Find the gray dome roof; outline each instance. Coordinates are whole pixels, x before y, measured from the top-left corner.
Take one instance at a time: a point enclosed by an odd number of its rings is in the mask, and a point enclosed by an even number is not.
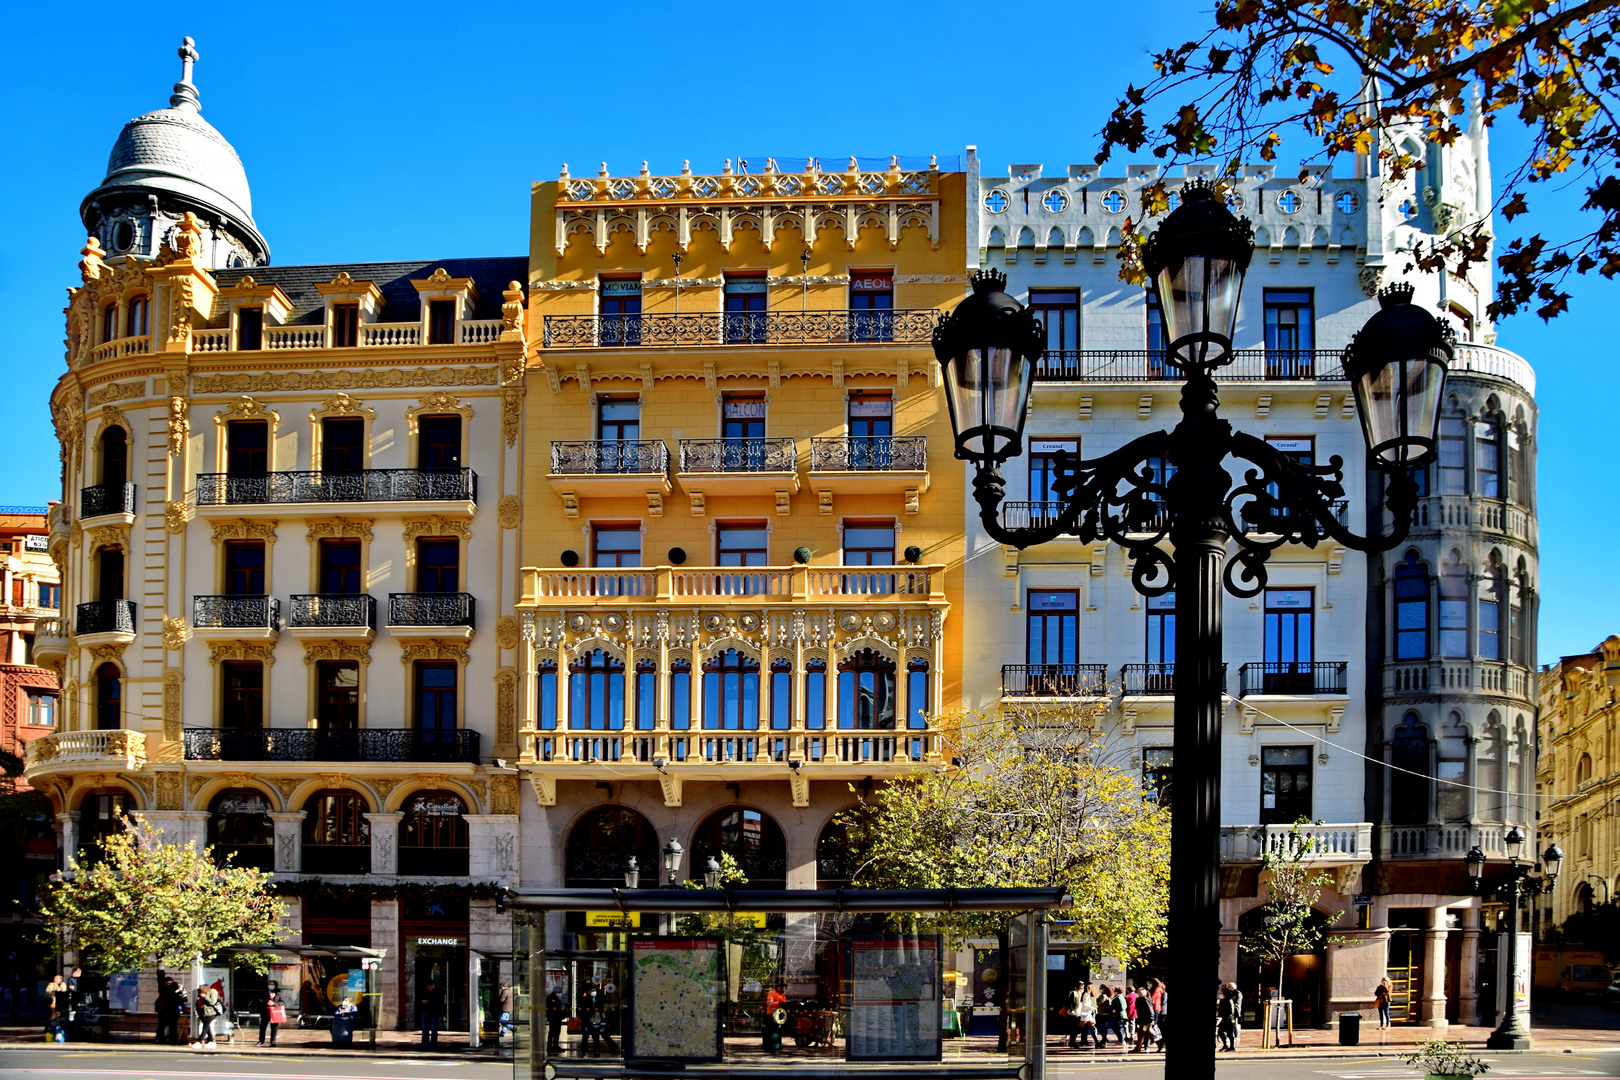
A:
[[[100,185],[83,199],[80,215],[92,226],[91,203],[124,195],[168,194],[179,197],[182,207],[212,212],[219,222],[244,235],[244,241],[265,251],[266,246],[252,218],[251,195],[244,168],[232,145],[200,115],[199,99],[191,78],[191,66],[197,55],[188,37],[179,52],[184,63],[182,81],[175,85],[170,107],[144,114],[126,123],[110,154],[107,173]]]

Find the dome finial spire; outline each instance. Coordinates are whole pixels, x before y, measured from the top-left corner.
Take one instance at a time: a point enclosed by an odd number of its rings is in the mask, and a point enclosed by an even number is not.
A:
[[[175,84],[169,105],[174,108],[188,108],[200,113],[200,101],[192,76],[193,65],[200,57],[194,46],[194,40],[189,36],[184,38],[178,54],[182,61],[182,80]]]

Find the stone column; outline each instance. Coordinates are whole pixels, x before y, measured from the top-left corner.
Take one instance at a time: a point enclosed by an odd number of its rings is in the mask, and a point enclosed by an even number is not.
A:
[[[371,852],[371,875],[391,878],[397,874],[397,859],[396,854],[399,824],[403,816],[400,812],[388,813],[365,813],[369,828]]]
[[[274,826],[275,859],[274,866],[277,874],[295,874],[301,871],[301,828],[305,815],[304,811],[287,812],[274,812],[269,814]]]
[[[1223,929],[1220,934],[1220,951],[1219,978],[1221,982],[1236,982],[1238,978],[1240,933],[1235,929]]]
[[[400,998],[401,943],[399,928],[399,905],[396,899],[371,901],[371,948],[385,954],[373,975],[373,989],[380,994],[372,1006],[376,1011],[378,1029],[389,1030],[397,1028],[402,1014]],[[399,815],[368,815],[368,817],[396,817]],[[375,851],[376,832],[373,824],[373,842]]]
[[[468,827],[469,845],[469,875],[473,881],[495,881],[508,887],[516,882],[517,870],[517,832],[518,818],[516,814],[494,815],[463,815]]]
[[[58,869],[66,869],[69,864],[77,860],[77,850],[79,838],[79,822],[80,814],[77,810],[57,814],[54,828],[57,835]]]
[[[1479,1016],[1478,986],[1477,981],[1481,930],[1478,900],[1462,911],[1463,937],[1459,961],[1461,968],[1459,975],[1459,1024],[1466,1025],[1477,1023]]]
[[[1426,952],[1424,965],[1420,1019],[1433,1028],[1442,1029],[1447,1028],[1445,984],[1446,938],[1446,908],[1438,907],[1431,910],[1429,927],[1425,931]]]

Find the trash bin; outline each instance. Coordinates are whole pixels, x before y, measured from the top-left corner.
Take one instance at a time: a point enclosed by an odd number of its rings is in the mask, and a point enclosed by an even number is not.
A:
[[[1345,1046],[1354,1046],[1359,1044],[1359,1035],[1361,1019],[1361,1014],[1354,1012],[1339,1013],[1338,1029],[1339,1033],[1339,1044]]]
[[[333,1016],[331,1024],[331,1040],[333,1044],[353,1044],[354,1016]]]

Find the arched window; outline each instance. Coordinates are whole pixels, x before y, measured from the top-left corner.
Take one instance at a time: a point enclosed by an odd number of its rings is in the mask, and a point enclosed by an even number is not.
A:
[[[564,884],[568,888],[623,888],[627,859],[635,857],[640,875],[640,887],[653,887],[662,883],[661,859],[657,834],[645,817],[633,809],[621,806],[604,806],[588,812],[570,830],[566,846]]]
[[[703,666],[704,705],[703,726],[705,730],[757,730],[759,723],[759,662],[731,648],[710,658]]]
[[[251,789],[233,789],[221,793],[211,802],[208,826],[208,840],[216,864],[270,871],[274,868],[274,827],[270,817],[271,805],[264,793]]]
[[[123,485],[128,480],[128,439],[126,433],[122,427],[113,426],[104,430],[100,436],[101,450],[101,483],[105,486]]]
[[[1394,578],[1394,600],[1395,622],[1394,630],[1395,658],[1399,660],[1426,659],[1429,655],[1429,568],[1419,561],[1415,551],[1408,551],[1402,563],[1396,567]]]
[[[144,296],[131,299],[128,306],[128,335],[133,336],[146,336],[149,332],[149,299]]]
[[[863,860],[863,855],[853,849],[850,829],[836,817],[824,826],[818,839],[817,852],[817,889],[849,888]]]
[[[671,663],[670,678],[670,728],[675,731],[686,731],[691,729],[691,663],[685,660],[678,660]]]
[[[1501,475],[1501,426],[1499,417],[1491,415],[1476,422],[1474,430],[1475,450],[1475,495],[1490,498],[1500,498],[1502,494]]]
[[[896,668],[895,663],[874,650],[866,649],[856,653],[839,665],[838,685],[838,725],[840,729],[870,730],[875,729],[892,730],[895,726],[895,690]]]
[[[96,671],[96,703],[97,729],[102,730],[113,730],[122,727],[122,687],[121,670],[114,664],[110,662],[101,665]]]
[[[709,857],[719,859],[722,853],[730,854],[748,879],[745,888],[786,889],[787,856],[784,836],[775,821],[759,811],[738,806],[715,812],[700,825],[693,838],[690,868],[694,877],[700,877]]]
[[[1520,666],[1529,666],[1529,633],[1532,617],[1531,591],[1525,560],[1521,557],[1518,561],[1509,615],[1509,660]]]
[[[1453,560],[1439,577],[1439,634],[1440,656],[1446,658],[1462,658],[1468,656],[1468,581],[1460,566]]]
[[[1423,825],[1429,822],[1430,755],[1428,731],[1416,713],[1408,713],[1394,734],[1391,751],[1391,762],[1394,767],[1391,777],[1391,820],[1394,825]]]
[[[430,876],[466,876],[469,871],[469,845],[465,803],[453,792],[441,790],[429,790],[413,794],[406,801],[400,827],[398,872],[402,874]]]
[[[102,343],[113,341],[119,337],[118,328],[118,314],[117,305],[113,303],[104,307],[101,314],[101,339]]]
[[[1531,436],[1523,408],[1517,411],[1509,444],[1509,461],[1510,475],[1517,477],[1517,493],[1511,497],[1528,508],[1534,505],[1534,475],[1531,453]]]
[[[1504,732],[1498,714],[1491,712],[1475,745],[1476,776],[1476,795],[1474,812],[1480,819],[1491,822],[1501,822],[1505,820],[1508,808],[1504,780]]]
[[[1530,823],[1525,790],[1528,777],[1533,775],[1533,763],[1524,716],[1519,716],[1512,733],[1505,738],[1503,749],[1503,788],[1508,793],[1505,797],[1507,812],[1504,820],[1527,827]]]
[[[1436,468],[1438,493],[1442,495],[1466,495],[1466,434],[1464,419],[1460,413],[1448,411],[1442,414],[1439,424]]]
[[[1454,824],[1465,823],[1469,820],[1471,800],[1468,785],[1468,733],[1458,714],[1452,713],[1442,729],[1437,751],[1436,782],[1436,817],[1441,824]]]
[[[650,731],[656,729],[657,713],[657,687],[658,677],[656,664],[650,660],[644,659],[637,661],[635,668],[635,728],[640,731]]]
[[[770,723],[772,730],[783,731],[791,727],[793,712],[793,676],[791,660],[779,659],[772,662],[770,668],[770,690],[771,698]]]
[[[127,815],[135,809],[133,798],[126,792],[117,790],[88,793],[80,804],[78,861],[83,864],[93,864],[102,857],[101,841],[106,837],[124,831]]]
[[[817,659],[806,662],[806,687],[805,726],[807,730],[824,730],[826,726],[826,697],[827,665],[825,661]]]
[[[621,730],[624,725],[625,708],[624,693],[624,665],[621,660],[598,649],[584,654],[570,666],[569,690],[570,730]]]
[[[1593,773],[1593,761],[1590,753],[1583,753],[1577,763],[1575,774],[1575,782],[1577,786],[1582,785],[1591,780]]]
[[[1499,558],[1493,552],[1487,565],[1485,573],[1479,585],[1477,628],[1478,632],[1477,657],[1486,660],[1499,660],[1503,658],[1502,645],[1502,596],[1503,590],[1502,571]]]
[[[365,817],[368,807],[364,797],[357,792],[346,790],[324,790],[313,795],[305,801],[301,869],[305,874],[367,874],[371,872],[369,820]],[[393,868],[378,868],[390,873]]]

